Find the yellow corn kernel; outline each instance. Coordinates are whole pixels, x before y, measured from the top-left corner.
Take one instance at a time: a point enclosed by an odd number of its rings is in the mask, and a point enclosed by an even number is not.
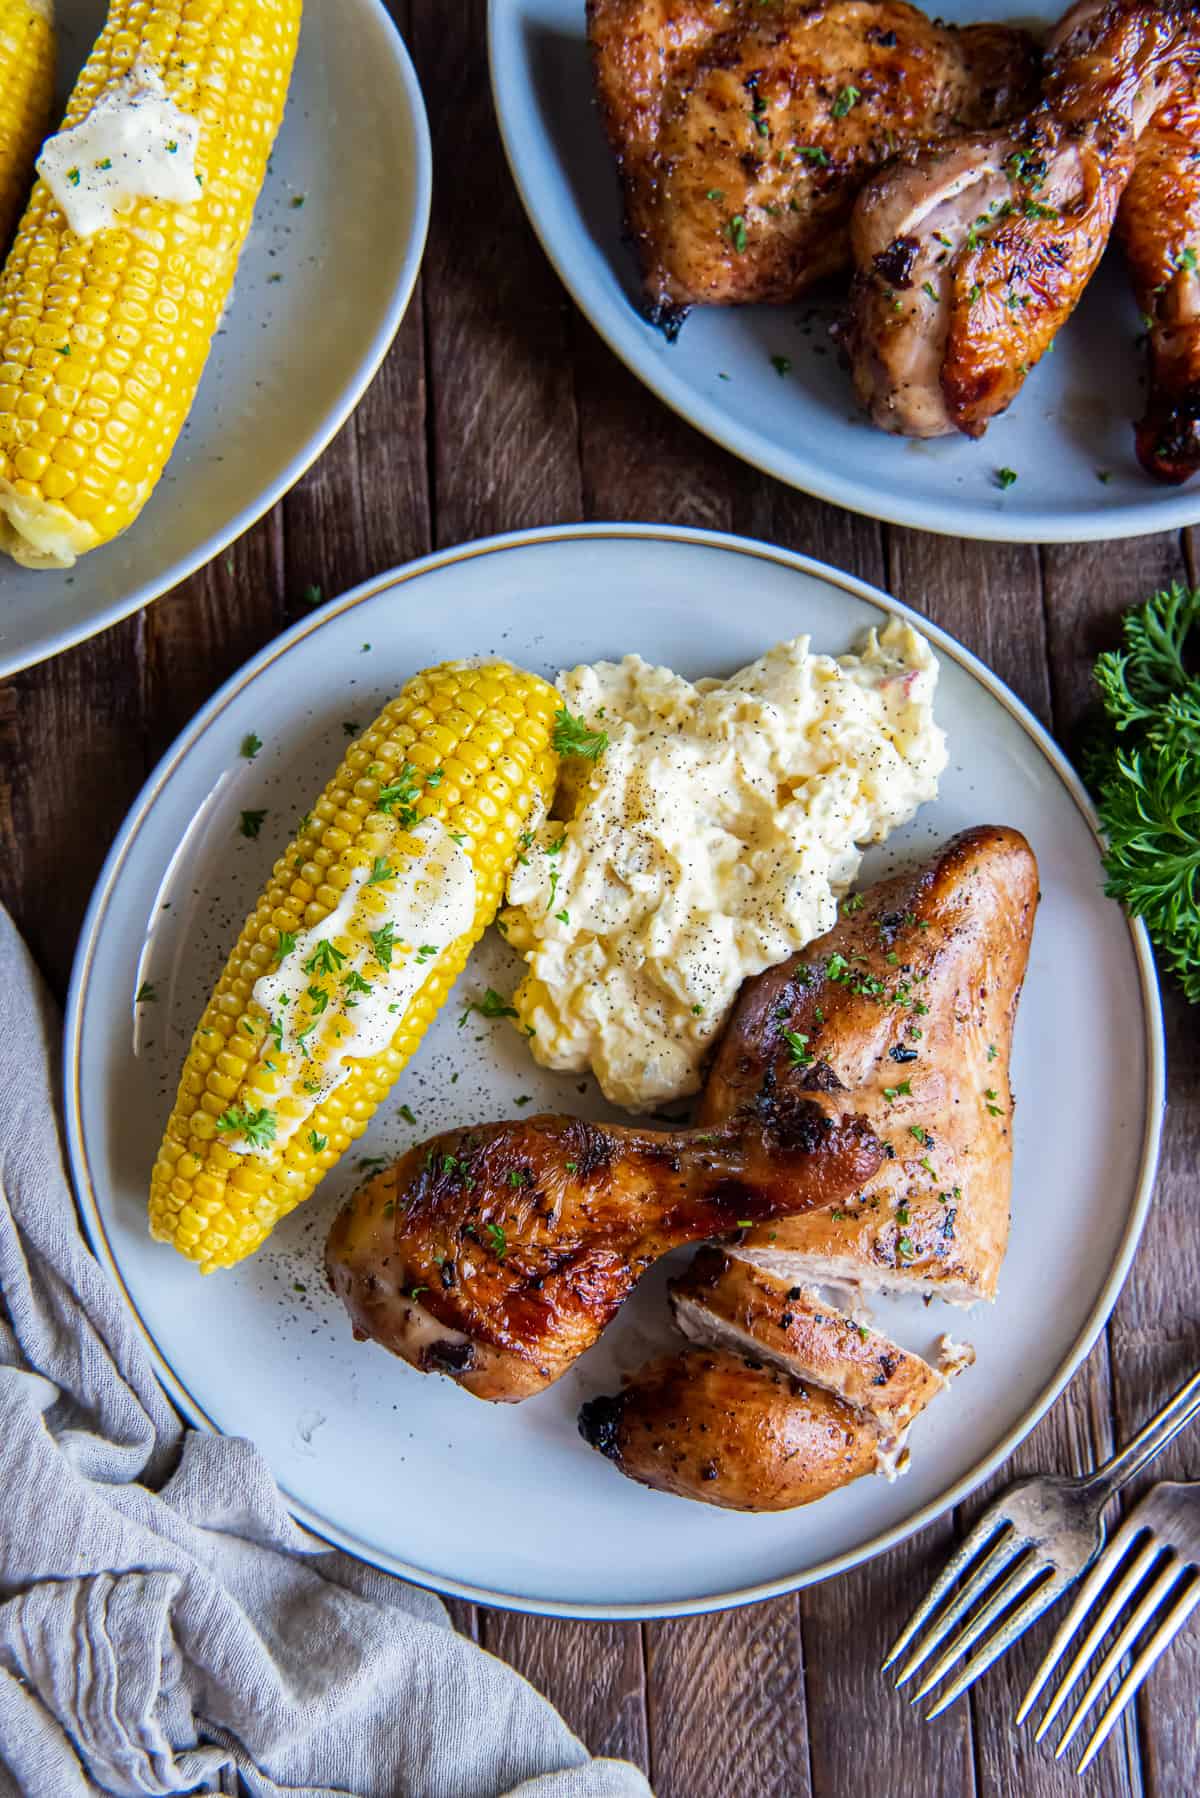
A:
[[[479,937],[495,917],[524,830],[549,807],[558,768],[550,738],[560,701],[547,682],[502,663],[451,662],[416,676],[347,750],[343,762],[286,850],[234,948],[192,1041],[151,1179],[150,1230],[208,1271],[235,1263],[260,1245],[277,1221],[305,1199],[366,1126],[416,1048]],[[400,1016],[388,1047],[380,1055],[345,1059],[351,1075],[307,1111],[297,1084],[310,1063],[275,1046],[271,1020],[252,996],[255,980],[278,965],[281,932],[296,936],[324,922],[358,873],[390,855],[402,881],[406,818],[397,819],[391,793],[406,784],[420,795],[412,803],[418,818],[437,817],[462,846],[476,878],[471,927],[429,960],[427,977]],[[336,1058],[338,1021],[307,994],[299,1001],[312,1072]],[[443,772],[452,762],[479,770],[471,779],[487,783],[497,817],[488,824]],[[356,945],[349,930],[321,947],[348,959]],[[360,892],[370,924],[370,885]],[[483,742],[494,746],[481,760],[477,750]]]
[[[0,246],[6,247],[29,190],[36,157],[48,127],[53,87],[55,50],[53,0],[0,0]]]
[[[191,407],[218,323],[228,300],[287,95],[300,26],[301,0],[111,0],[105,26],[77,82],[63,125],[79,125],[103,93],[140,63],[159,73],[174,104],[201,121],[197,169],[203,185],[201,199],[185,206],[138,198],[116,227],[81,238],[71,231],[44,181],[37,180],[0,282],[0,549],[29,567],[69,567],[78,555],[109,541],[135,520],[164,470]],[[8,14],[43,9],[34,0],[0,0],[0,84]],[[44,395],[50,402],[35,415],[26,402]]]

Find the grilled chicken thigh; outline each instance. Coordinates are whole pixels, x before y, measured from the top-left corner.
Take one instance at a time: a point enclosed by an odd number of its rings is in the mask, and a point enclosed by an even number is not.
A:
[[[845,1199],[880,1167],[884,1151],[873,1133],[825,1096],[767,1093],[710,1130],[657,1133],[548,1116],[448,1132],[413,1150],[351,1198],[334,1223],[327,1247],[327,1269],[360,1338],[369,1336],[426,1372],[445,1373],[481,1399],[516,1401],[556,1380],[596,1339],[647,1267],[674,1246],[734,1232],[742,1224]]]
[[[1174,98],[1156,114],[1139,143],[1135,167],[1117,215],[1117,230],[1132,276],[1139,308],[1148,322],[1149,356],[1149,391],[1146,412],[1136,436],[1138,458],[1147,472],[1168,483],[1183,483],[1200,469],[1200,74],[1195,73],[1188,92]]]
[[[913,1288],[963,1304],[993,1297],[1007,1242],[1011,1177],[1010,1045],[1037,904],[1037,865],[1022,835],[1002,827],[976,827],[951,840],[925,867],[869,888],[826,937],[745,985],[721,1042],[699,1107],[698,1122],[709,1125],[732,1113],[767,1081],[779,1092],[824,1090],[867,1118],[888,1147],[885,1161],[871,1182],[850,1201],[748,1233],[737,1250],[784,1277],[891,1290]],[[799,1066],[792,1045],[799,1042],[806,1060]]]
[[[881,428],[922,438],[957,431],[980,437],[992,417],[1006,408],[1072,311],[1102,255],[1133,167],[1138,140],[1157,111],[1192,82],[1200,53],[1200,19],[1191,0],[1088,0],[1065,18],[1048,63],[1042,103],[1021,122],[1003,131],[951,136],[941,146],[903,156],[869,183],[859,198],[850,229],[856,273],[845,340],[860,400]]]
[[[786,301],[849,264],[848,222],[856,194],[867,176],[903,148],[928,142],[957,127],[992,127],[1029,107],[1036,95],[1038,56],[1027,33],[991,24],[955,31],[899,0],[682,0],[588,0],[588,19],[598,94],[624,185],[628,228],[641,261],[649,315],[673,332],[692,305]]]

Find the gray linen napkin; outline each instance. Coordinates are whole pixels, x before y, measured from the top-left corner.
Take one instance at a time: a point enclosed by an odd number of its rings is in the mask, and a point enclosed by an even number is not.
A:
[[[209,1791],[367,1798],[623,1798],[650,1793],[642,1774],[624,1762],[592,1759],[550,1706],[519,1676],[454,1632],[438,1599],[328,1550],[290,1520],[267,1467],[251,1443],[185,1431],[157,1385],[140,1339],[79,1233],[58,1134],[59,1023],[21,939],[0,907],[0,1723],[0,1795],[40,1798]]]

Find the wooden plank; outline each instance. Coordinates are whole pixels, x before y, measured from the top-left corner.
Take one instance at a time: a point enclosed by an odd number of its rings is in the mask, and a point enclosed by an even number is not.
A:
[[[1200,1157],[1200,1068],[1194,1018],[1175,993],[1165,993],[1168,1065],[1172,1075],[1160,1176],[1144,1237],[1110,1327],[1117,1434],[1125,1440],[1195,1367],[1195,1293],[1200,1261],[1194,1226],[1196,1165]],[[1187,545],[1171,535],[1130,541],[1116,555],[1109,544],[1046,552],[1048,620],[1053,656],[1056,720],[1067,737],[1075,736],[1092,703],[1091,667],[1098,652],[1115,644],[1121,611],[1172,580],[1188,578]],[[1200,1789],[1200,1744],[1195,1727],[1195,1694],[1200,1655],[1200,1630],[1193,1625],[1155,1671],[1139,1699],[1137,1715],[1145,1790],[1159,1798]],[[1200,1454],[1193,1429],[1163,1455],[1130,1491],[1128,1503],[1154,1479],[1195,1476],[1200,1469]],[[1100,1777],[1111,1777],[1116,1755],[1106,1750]]]
[[[436,169],[430,242],[425,265],[425,294],[432,419],[434,531],[439,546],[581,515],[577,430],[567,335],[568,303],[525,218],[505,161],[490,100],[483,0],[451,6],[415,8],[410,44],[430,106]]]
[[[791,1596],[714,1617],[704,1616],[646,1625],[652,1779],[658,1798],[697,1798],[701,1795],[753,1794],[755,1798],[806,1798],[821,1790],[810,1783],[803,1654],[797,1602]]]
[[[21,673],[0,686],[0,893],[59,998],[64,997],[80,925],[96,876],[129,803],[144,778],[143,625],[137,615],[88,642]]]
[[[644,1769],[649,1766],[645,1679],[640,1632],[637,1626],[522,1617],[514,1613],[480,1610],[481,1640],[489,1651],[518,1669],[558,1708],[568,1724],[594,1753],[631,1760]]]

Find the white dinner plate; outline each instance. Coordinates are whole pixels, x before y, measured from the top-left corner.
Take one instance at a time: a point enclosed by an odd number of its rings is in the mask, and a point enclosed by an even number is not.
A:
[[[693,425],[752,464],[805,491],[876,518],[961,536],[1024,542],[1108,539],[1171,529],[1200,520],[1200,476],[1183,490],[1159,486],[1143,473],[1135,460],[1131,421],[1142,409],[1142,353],[1134,346],[1141,327],[1116,251],[1111,252],[1077,312],[1010,411],[976,444],[961,436],[918,443],[888,436],[864,421],[828,335],[838,299],[776,307],[696,309],[672,345],[640,315],[634,255],[622,239],[622,212],[616,173],[594,101],[582,0],[490,0],[492,86],[508,158],[528,214],[561,279],[599,334],[649,388]],[[1036,29],[1059,18],[1066,0],[942,0],[926,9],[957,23],[1007,17]],[[1016,470],[1018,481],[1002,489],[999,469]],[[780,376],[771,357],[786,357],[791,371]]]
[[[0,678],[103,630],[174,586],[225,549],[297,481],[352,412],[385,355],[405,312],[420,264],[428,225],[432,155],[421,91],[408,54],[380,0],[311,0],[306,7],[288,106],[225,319],[214,345],[193,410],[165,474],[136,524],[110,545],[87,554],[72,571],[27,571],[0,557]],[[105,18],[105,0],[58,0],[60,108]]]
[[[1043,897],[1017,1032],[1013,1082],[1018,1096],[1013,1236],[996,1306],[967,1314],[903,1297],[878,1306],[890,1332],[922,1351],[946,1328],[975,1342],[979,1360],[915,1427],[912,1472],[894,1485],[869,1477],[806,1510],[770,1516],[737,1515],[649,1491],[626,1480],[577,1436],[576,1411],[668,1341],[661,1268],[634,1296],[600,1344],[554,1387],[520,1406],[490,1406],[367,1345],[357,1345],[321,1274],[323,1240],[340,1202],[360,1177],[345,1163],[248,1263],[208,1278],[146,1233],[146,1184],[191,1031],[242,922],[293,826],[340,760],[347,726],[364,725],[416,670],[448,657],[499,653],[540,672],[633,651],[692,676],[732,672],[778,641],[807,630],[820,650],[842,652],[865,627],[905,608],[860,582],[780,549],[697,531],[606,525],[546,529],[447,552],[375,580],[302,622],[231,680],[183,733],[139,797],[102,873],[82,935],[68,1007],[66,1081],[71,1158],[88,1234],[138,1320],[168,1391],[193,1422],[258,1442],[298,1517],[323,1536],[376,1564],[449,1592],[533,1611],[628,1617],[705,1609],[767,1596],[845,1568],[898,1540],[963,1496],[1015,1447],[1077,1366],[1116,1298],[1145,1216],[1157,1152],[1163,1083],[1158,997],[1145,935],[1102,895],[1096,837],[1082,789],[1054,745],[1000,682],[947,636],[921,623],[942,657],[937,709],[951,746],[941,797],[865,865],[868,879],[980,821],[1022,828],[1040,856]],[[493,930],[361,1147],[364,1155],[391,1154],[438,1129],[546,1108],[611,1118],[591,1080],[541,1072],[509,1024],[460,1019],[465,998],[514,986],[516,958]],[[241,811],[267,812],[257,841],[238,834]],[[264,744],[252,763],[238,753],[249,732]],[[133,995],[148,980],[158,997],[136,1006]]]

